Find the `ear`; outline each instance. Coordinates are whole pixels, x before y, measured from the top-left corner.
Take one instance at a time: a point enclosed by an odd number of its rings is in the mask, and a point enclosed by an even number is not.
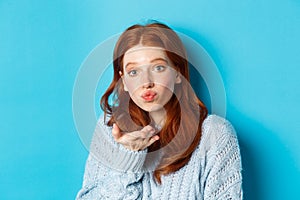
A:
[[[181,75],[178,71],[176,74],[175,83],[177,84],[181,83]]]
[[[124,91],[128,91],[128,89],[125,83],[124,78],[124,77],[121,71],[119,71],[119,74],[121,77],[124,88]]]

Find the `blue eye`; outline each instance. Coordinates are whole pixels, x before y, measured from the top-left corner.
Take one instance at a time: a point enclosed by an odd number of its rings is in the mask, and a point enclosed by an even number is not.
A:
[[[137,75],[137,70],[130,70],[128,73],[128,75],[133,77]]]
[[[162,65],[158,65],[156,66],[155,66],[154,70],[158,72],[161,72],[165,70],[166,68],[167,67]]]

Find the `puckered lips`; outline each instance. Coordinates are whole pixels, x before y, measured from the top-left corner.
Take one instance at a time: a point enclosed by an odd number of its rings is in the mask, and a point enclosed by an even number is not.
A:
[[[151,90],[148,90],[144,92],[141,97],[145,100],[145,101],[150,102],[154,100],[156,95],[157,95],[157,93]]]

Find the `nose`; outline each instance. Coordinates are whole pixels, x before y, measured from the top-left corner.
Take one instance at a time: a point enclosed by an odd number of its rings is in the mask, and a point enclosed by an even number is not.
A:
[[[146,73],[142,76],[142,84],[143,88],[150,88],[154,87],[154,83],[153,78],[151,74],[151,73],[148,72]]]
[[[153,82],[150,82],[143,84],[143,88],[149,89],[147,88],[153,88],[154,87],[154,83]]]

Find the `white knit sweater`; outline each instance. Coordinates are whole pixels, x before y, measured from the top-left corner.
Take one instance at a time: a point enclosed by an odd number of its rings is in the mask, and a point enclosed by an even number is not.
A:
[[[147,150],[141,151],[131,151],[125,148],[121,145],[115,142],[111,134],[111,127],[106,126],[102,117],[100,117],[97,124],[92,142],[89,156],[87,160],[82,188],[78,193],[76,199],[79,200],[87,199],[91,200],[104,199],[126,199],[130,200],[141,199],[146,200],[150,199],[175,200],[195,199],[214,200],[224,199],[229,200],[242,199],[242,190],[241,163],[240,152],[235,131],[230,122],[216,115],[209,115],[203,123],[202,130],[202,137],[200,143],[193,153],[191,159],[184,167],[177,171],[166,176],[162,176],[162,184],[160,185],[155,182],[153,178],[153,173],[150,166],[154,166],[155,162],[147,157]]]

